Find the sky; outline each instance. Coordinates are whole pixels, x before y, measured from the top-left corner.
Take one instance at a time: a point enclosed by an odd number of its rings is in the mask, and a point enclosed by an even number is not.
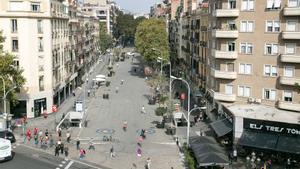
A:
[[[150,7],[154,5],[155,3],[160,2],[162,1],[160,0],[114,0],[117,4],[117,5],[121,7],[121,9],[125,9],[133,13],[149,13],[150,11]]]

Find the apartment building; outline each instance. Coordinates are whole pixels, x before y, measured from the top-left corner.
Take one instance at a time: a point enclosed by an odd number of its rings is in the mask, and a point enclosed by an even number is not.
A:
[[[181,39],[171,46],[181,45],[182,54],[177,53],[177,58],[185,58],[179,63],[184,63],[188,81],[201,88],[205,87],[205,96],[207,104],[206,114],[216,121],[212,124],[212,128],[218,133],[224,133],[220,137],[229,136],[236,145],[266,149],[260,143],[266,134],[277,143],[270,149],[280,152],[287,153],[288,149],[293,154],[298,148],[278,147],[283,144],[282,140],[285,140],[285,145],[293,145],[293,140],[298,138],[300,114],[300,98],[298,85],[300,81],[300,68],[299,45],[300,33],[299,26],[300,4],[299,0],[264,0],[260,1],[248,0],[204,0],[194,10],[191,1],[182,1],[181,8],[187,11],[182,10],[172,25],[183,29]],[[253,139],[251,143],[247,140]]]
[[[95,26],[92,27],[80,25],[84,18],[79,11],[75,0],[39,0],[35,1],[23,0],[18,1],[4,0],[0,2],[0,19],[1,29],[6,40],[4,44],[4,49],[16,56],[16,62],[18,66],[24,70],[23,75],[26,79],[26,83],[18,95],[19,103],[16,107],[11,108],[11,112],[16,117],[26,116],[30,118],[41,116],[44,113],[52,113],[52,108],[54,105],[59,106],[71,93],[82,80],[78,73],[84,74],[89,69],[83,69],[80,72],[80,67],[88,68],[96,61],[97,41],[90,36],[96,36],[95,31],[98,31]],[[87,43],[83,43],[83,34],[86,30],[89,40],[88,44],[91,49],[88,54],[84,53],[83,49]],[[97,25],[99,21],[88,17],[88,22],[92,25]]]

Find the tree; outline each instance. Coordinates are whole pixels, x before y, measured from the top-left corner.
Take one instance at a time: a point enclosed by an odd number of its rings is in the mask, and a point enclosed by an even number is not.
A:
[[[10,91],[7,96],[6,99],[14,105],[17,103],[16,91],[19,91],[25,83],[25,79],[22,75],[23,70],[21,68],[14,66],[14,61],[15,57],[3,50],[3,44],[5,40],[5,39],[2,35],[2,31],[0,31],[0,77],[2,77],[4,81],[5,85],[6,92]],[[4,92],[4,86],[2,79],[0,79],[0,96],[3,100]],[[16,90],[12,90],[13,88]]]
[[[107,23],[100,22],[99,25],[99,31],[100,47],[101,52],[105,52],[108,48],[112,47],[113,41],[112,36],[107,33],[106,24]]]
[[[139,53],[149,62],[156,63],[157,58],[162,56],[163,60],[169,60],[169,51],[168,36],[166,30],[166,24],[164,20],[155,18],[150,18],[152,19],[144,20],[138,25],[135,36],[135,45]]]
[[[137,25],[145,19],[145,17],[137,17],[135,20],[134,17],[132,14],[125,14],[121,11],[118,11],[117,17],[116,20],[116,29],[114,32],[114,38],[118,40],[119,40],[120,43],[126,46],[126,44],[133,44],[134,42],[135,34]]]

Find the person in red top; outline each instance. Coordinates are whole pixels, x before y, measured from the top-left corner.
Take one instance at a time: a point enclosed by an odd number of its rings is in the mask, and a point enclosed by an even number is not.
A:
[[[26,135],[29,142],[31,138],[31,130],[29,128],[26,133]]]
[[[38,130],[35,126],[34,131],[34,135],[37,135],[38,131]]]

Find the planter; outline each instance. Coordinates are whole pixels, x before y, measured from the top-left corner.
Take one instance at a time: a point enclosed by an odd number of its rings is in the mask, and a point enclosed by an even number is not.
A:
[[[157,107],[155,110],[155,114],[158,116],[162,116],[167,112],[167,108],[161,107]]]
[[[164,122],[167,123],[171,123],[172,121],[172,117],[170,116],[163,116]]]
[[[110,86],[111,81],[110,83],[110,81],[106,81],[105,86],[106,84],[106,87]]]
[[[167,127],[167,129],[166,133],[169,135],[175,135],[176,133],[176,128],[174,127]]]

